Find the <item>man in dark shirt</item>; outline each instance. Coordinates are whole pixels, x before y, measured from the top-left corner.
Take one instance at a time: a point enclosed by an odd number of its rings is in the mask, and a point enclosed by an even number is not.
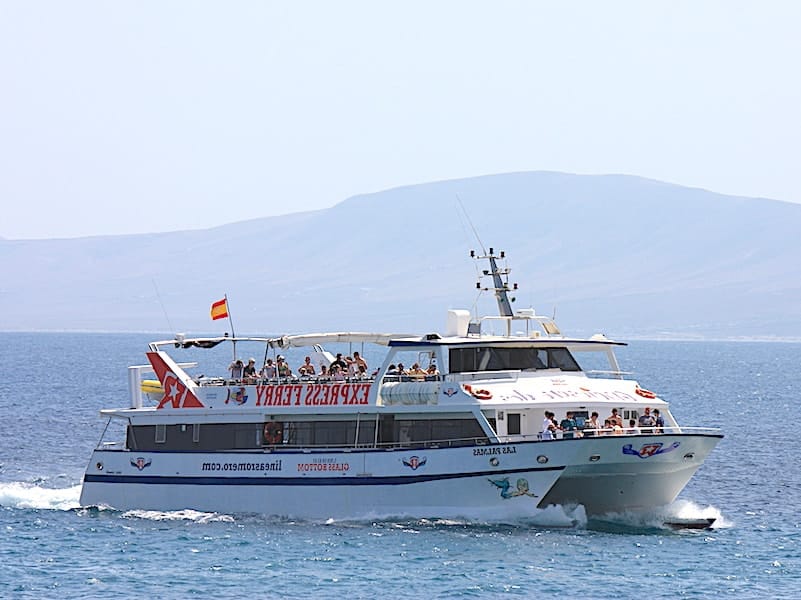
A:
[[[336,359],[331,363],[330,367],[339,366],[339,368],[346,372],[347,368],[347,363],[343,360],[341,352],[336,354]]]
[[[574,432],[577,428],[577,424],[573,417],[573,413],[571,411],[567,411],[565,419],[560,422],[560,427],[563,431],[563,439],[574,439]]]
[[[654,409],[653,412],[654,417],[655,425],[654,433],[663,433],[664,429],[664,420],[661,416],[659,409]]]
[[[644,433],[652,433],[652,429],[656,424],[655,420],[650,411],[650,407],[645,407],[644,414],[639,417],[639,425],[643,432]]]

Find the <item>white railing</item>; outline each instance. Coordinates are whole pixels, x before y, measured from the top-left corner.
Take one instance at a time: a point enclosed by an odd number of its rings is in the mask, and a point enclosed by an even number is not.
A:
[[[555,437],[549,438],[544,438],[542,432],[537,433],[536,436],[528,435],[519,435],[505,436],[508,438],[530,438],[535,437],[540,440],[557,439],[573,439],[603,437],[626,437],[648,435],[673,435],[692,434],[707,435],[720,434],[721,429],[708,427],[690,427],[669,426],[661,428],[641,427],[614,429],[595,429],[564,431],[558,431],[552,434]]]

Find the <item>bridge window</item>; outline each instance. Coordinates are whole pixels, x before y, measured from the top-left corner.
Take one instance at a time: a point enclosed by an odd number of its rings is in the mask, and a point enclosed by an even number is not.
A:
[[[450,350],[450,373],[513,370],[522,370],[559,369],[563,371],[580,371],[580,367],[568,349],[560,347],[546,348],[517,348],[492,346],[480,347],[456,348]]]

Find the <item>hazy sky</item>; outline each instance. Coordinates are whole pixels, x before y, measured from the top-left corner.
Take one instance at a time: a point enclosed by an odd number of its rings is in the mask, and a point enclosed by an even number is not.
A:
[[[66,237],[208,227],[234,221],[332,206],[348,196],[412,183],[521,170],[634,174],[727,193],[801,202],[801,76],[801,2],[465,2],[106,2],[0,2],[0,236],[8,238]]]

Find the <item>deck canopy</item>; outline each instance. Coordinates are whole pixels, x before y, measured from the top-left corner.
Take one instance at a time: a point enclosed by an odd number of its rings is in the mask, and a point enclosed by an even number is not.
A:
[[[274,348],[280,348],[305,347],[333,343],[370,343],[387,346],[395,339],[419,339],[420,335],[404,333],[337,332],[317,333],[298,335],[288,335],[276,337],[233,337],[229,336],[198,338],[187,338],[178,334],[175,339],[152,342],[149,347],[154,351],[166,346],[171,346],[185,348],[195,347],[200,348],[212,348],[223,342],[253,342],[262,343]]]

